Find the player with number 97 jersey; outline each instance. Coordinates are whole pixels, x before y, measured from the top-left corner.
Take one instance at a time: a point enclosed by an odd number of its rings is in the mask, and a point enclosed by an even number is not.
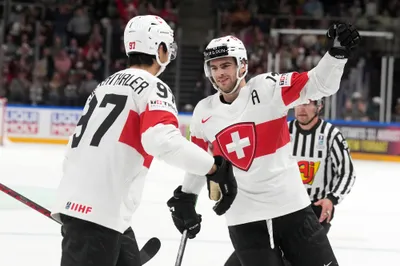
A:
[[[137,16],[128,23],[125,29],[124,39],[129,68],[115,73],[100,83],[88,98],[80,119],[69,141],[63,165],[63,176],[58,188],[56,200],[52,212],[52,216],[63,223],[63,251],[62,266],[77,265],[105,265],[109,266],[140,265],[140,256],[132,253],[137,247],[133,232],[130,227],[132,214],[139,205],[146,175],[154,157],[194,174],[206,176],[217,182],[223,180],[228,167],[223,158],[216,159],[212,156],[183,137],[178,127],[177,111],[173,94],[169,87],[157,77],[175,56],[176,47],[173,38],[173,30],[158,16]],[[121,256],[124,262],[115,264],[116,260],[112,256]],[[75,255],[86,249],[92,250],[81,256]],[[122,244],[124,237],[128,239],[129,246]],[[129,251],[129,255],[122,254]]]

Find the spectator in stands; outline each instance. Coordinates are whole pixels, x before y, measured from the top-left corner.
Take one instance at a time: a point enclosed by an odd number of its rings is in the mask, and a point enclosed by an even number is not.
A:
[[[160,15],[171,27],[173,29],[175,29],[176,26],[175,26],[178,21],[177,10],[173,8],[173,4],[171,0],[166,0],[164,4],[164,8],[161,10]]]
[[[393,122],[397,122],[400,123],[400,98],[398,98],[396,102],[394,114],[392,116],[392,120]]]
[[[352,116],[352,120],[359,121],[369,121],[369,118],[367,114],[367,105],[364,99],[361,98],[354,101],[356,102],[354,103],[355,107],[353,110]]]
[[[10,34],[6,36],[6,41],[3,45],[4,56],[7,58],[12,58],[14,54],[16,54],[18,47],[14,39],[16,37],[14,37]]]
[[[244,27],[249,26],[251,18],[251,14],[247,7],[248,4],[247,4],[245,0],[237,0],[235,9],[234,10],[230,15],[230,22],[233,26],[238,27]]]
[[[81,7],[79,7],[75,10],[74,15],[68,23],[67,27],[67,31],[71,34],[71,37],[75,38],[77,41],[79,46],[84,46],[86,43],[90,34],[91,30],[91,22],[89,17],[85,8]]]
[[[28,104],[29,102],[29,91],[31,84],[31,83],[28,78],[28,73],[22,70],[20,70],[17,77],[12,80],[10,86],[8,99],[10,103]]]
[[[89,71],[85,71],[85,78],[82,82],[79,88],[80,102],[82,104],[84,104],[86,100],[86,99],[97,86],[98,85],[98,81],[94,79],[94,77],[93,73]]]
[[[80,77],[76,70],[71,70],[68,77],[68,81],[65,87],[64,88],[64,100],[65,100],[64,104],[68,106],[78,106],[79,104],[79,99],[78,90],[80,83]]]
[[[30,101],[32,105],[39,105],[43,104],[44,97],[43,99],[44,92],[44,88],[43,88],[45,76],[40,76],[36,75],[33,79],[33,82],[30,87],[29,95]]]
[[[307,15],[308,15],[314,18],[319,18],[323,17],[324,13],[323,6],[321,2],[317,0],[306,0],[304,5],[303,6],[304,14]]]
[[[65,31],[66,30],[71,18],[70,7],[69,5],[61,3],[57,8],[53,9],[51,6],[49,7],[53,13],[55,13],[58,15],[55,15],[52,22],[54,33],[57,36],[63,36],[63,40],[64,39]],[[72,27],[73,25],[71,22],[70,26]],[[65,44],[65,39],[64,42]]]
[[[368,105],[367,110],[367,116],[370,122],[371,121],[379,121],[380,113],[381,98],[377,96],[374,96]]]
[[[52,51],[51,50],[53,56],[54,55],[58,55],[65,47],[65,46],[62,41],[62,38],[59,36],[55,36],[54,39],[53,43],[51,47]]]
[[[66,99],[67,95],[74,95],[68,86],[71,73],[76,73],[80,80],[77,93],[80,106],[84,103],[87,96],[106,75],[124,69],[126,62],[126,57],[121,40],[125,23],[133,16],[148,13],[160,15],[172,25],[178,22],[178,0],[66,0],[53,1],[54,5],[46,4],[44,13],[38,8],[26,7],[19,5],[13,5],[9,18],[4,44],[2,48],[4,61],[3,75],[0,81],[0,96],[14,97],[20,103],[24,102],[34,104],[76,104],[72,97]],[[217,0],[212,3],[217,5],[223,13],[222,18],[223,26],[221,35],[234,34],[242,37],[249,52],[249,76],[268,71],[267,65],[275,66],[275,59],[269,62],[268,53],[281,52],[279,72],[308,70],[314,66],[324,52],[324,39],[314,35],[281,35],[278,39],[270,34],[270,28],[308,28],[312,29],[325,28],[330,22],[327,15],[341,16],[346,15],[356,23],[357,27],[369,30],[385,29],[396,30],[400,7],[400,0],[382,1],[369,0],[353,1],[313,0],[294,1],[290,0]],[[353,110],[364,119],[376,120],[376,112],[372,112],[374,102],[366,98],[362,103],[347,101],[346,105],[350,104],[352,108],[338,115],[346,118],[357,119],[350,114]],[[22,90],[17,86],[20,69],[29,74],[25,76],[27,86]],[[368,85],[367,79],[377,79],[375,75],[365,75],[360,79],[364,82],[361,87],[373,87],[368,94],[377,95],[372,91],[376,86]],[[110,56],[106,54],[107,26],[112,29]],[[293,15],[310,16],[310,19],[296,19]],[[345,95],[351,95],[352,91],[358,89],[351,85],[351,91],[346,91]],[[289,15],[285,18],[271,17],[275,15]],[[23,97],[18,91],[24,91],[28,95]],[[60,89],[50,90],[50,84]],[[206,93],[214,93],[214,89],[207,89]],[[35,35],[37,21],[39,36]],[[108,67],[106,57],[109,56],[110,65]],[[368,43],[374,44],[374,40],[368,39]],[[342,110],[344,106],[338,106],[336,110]],[[371,63],[372,68],[380,64]],[[371,73],[381,70],[371,69]],[[195,105],[195,100],[187,104]],[[346,102],[344,96],[340,103]],[[360,110],[367,109],[366,114]],[[324,16],[321,20],[321,9]]]
[[[66,77],[68,72],[70,71],[72,64],[71,59],[68,55],[66,51],[63,49],[61,50],[60,50],[55,54],[53,59],[54,61],[55,70],[59,73],[64,77]]]
[[[51,105],[55,106],[57,105],[61,105],[62,101],[62,93],[64,85],[62,79],[61,75],[57,72],[54,72],[51,80],[45,84],[46,102],[47,105]]]
[[[352,99],[347,99],[345,102],[345,104],[344,109],[342,115],[343,119],[347,121],[351,121],[352,119],[353,108],[353,104],[351,100]]]
[[[23,42],[19,48],[18,48],[16,53],[17,55],[16,59],[19,61],[19,66],[20,70],[28,72],[32,69],[33,63],[34,63],[33,50],[29,45],[27,42]]]

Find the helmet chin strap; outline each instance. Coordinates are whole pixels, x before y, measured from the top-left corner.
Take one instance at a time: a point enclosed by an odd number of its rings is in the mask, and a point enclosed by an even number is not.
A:
[[[304,123],[303,123],[298,120],[298,123],[301,125],[306,126],[310,124],[314,119],[314,118],[318,116],[318,114],[315,114],[308,122]]]
[[[158,53],[156,56],[156,60],[159,65],[160,65],[160,69],[155,76],[157,77],[165,70],[167,65],[168,65],[170,60],[166,61],[168,62],[162,63],[161,62],[159,58]]]
[[[156,56],[156,60],[159,65],[160,65],[160,69],[155,76],[157,77],[162,73],[164,72],[168,64],[170,63],[171,59],[171,53],[168,49],[167,51],[168,55],[168,60],[164,63],[161,62],[158,52],[157,52]]]
[[[230,92],[225,92],[219,88],[217,89],[221,94],[228,95],[234,94],[237,90],[241,81],[244,78],[239,78],[241,79],[237,79],[236,85],[234,87]]]
[[[237,80],[235,85],[233,89],[229,92],[225,92],[222,90],[217,86],[215,86],[220,93],[226,95],[230,95],[235,93],[239,87],[240,82],[244,79],[247,74],[248,70],[245,71],[241,77],[240,76],[240,70],[242,66],[242,63],[240,63],[240,66],[238,66],[236,74],[237,74]]]
[[[316,111],[314,115],[308,122],[304,123],[303,123],[298,120],[298,123],[301,125],[306,126],[310,124],[316,117],[318,117],[319,114],[318,107],[316,107]]]

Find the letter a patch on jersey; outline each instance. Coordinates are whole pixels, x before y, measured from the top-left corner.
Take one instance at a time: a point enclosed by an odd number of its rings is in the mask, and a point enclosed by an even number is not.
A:
[[[255,124],[252,122],[247,122],[245,123],[240,123],[232,125],[226,128],[219,132],[216,136],[216,141],[223,156],[228,160],[236,167],[247,172],[250,167],[253,161],[255,156],[256,146],[256,133]]]

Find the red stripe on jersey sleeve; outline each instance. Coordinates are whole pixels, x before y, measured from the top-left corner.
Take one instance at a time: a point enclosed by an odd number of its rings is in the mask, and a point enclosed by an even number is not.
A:
[[[201,148],[206,151],[208,151],[208,143],[202,139],[201,138],[197,138],[193,136],[191,138],[191,142],[192,142]]]
[[[140,124],[141,119],[137,113],[131,110],[126,121],[120,136],[119,142],[123,143],[131,147],[137,151],[144,159],[143,165],[148,168],[150,167],[153,157],[147,154],[144,149],[141,143],[141,139]]]
[[[308,72],[299,73],[297,72],[293,72],[291,76],[291,81],[289,86],[282,86],[281,89],[282,100],[286,106],[299,99],[300,95],[300,93],[306,84],[309,79],[308,74]]]
[[[178,121],[175,115],[170,112],[157,110],[149,111],[148,107],[147,105],[145,112],[143,112],[140,116],[140,132],[141,134],[145,132],[148,128],[152,127],[158,124],[162,124],[166,125],[170,124],[176,126],[174,127],[178,128]]]
[[[145,111],[139,116],[135,111],[130,111],[120,136],[119,141],[130,146],[136,150],[144,159],[143,165],[148,168],[150,167],[153,157],[145,152],[141,142],[141,134],[147,130],[147,129],[160,123],[165,124],[171,124],[178,128],[178,122],[176,118],[172,113],[165,111],[149,111],[147,107]]]

